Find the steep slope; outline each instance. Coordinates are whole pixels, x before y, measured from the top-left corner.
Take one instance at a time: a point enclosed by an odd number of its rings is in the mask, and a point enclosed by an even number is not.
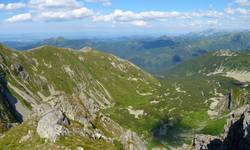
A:
[[[171,106],[176,108],[171,112],[177,115],[181,115],[182,121],[192,128],[197,129],[194,133],[207,133],[215,135],[219,134],[223,131],[223,127],[225,123],[225,115],[232,110],[245,104],[249,103],[249,89],[248,84],[250,77],[248,74],[249,70],[249,55],[245,53],[234,52],[229,50],[219,50],[217,51],[208,53],[207,55],[191,60],[183,62],[175,68],[165,73],[165,76],[162,80],[163,85],[167,85],[170,87],[174,85],[169,95],[170,96],[176,92],[174,101],[165,103],[167,106]]]
[[[198,150],[226,150],[224,149],[231,150],[238,149],[243,150],[247,150],[250,148],[249,129],[249,114],[250,110],[249,109],[249,105],[240,108],[232,112],[229,119],[227,119],[227,123],[224,128],[225,128],[224,134],[220,136],[199,135],[196,135],[194,139],[193,140],[193,149]]]
[[[206,133],[216,135],[220,134],[226,121],[227,112],[248,102],[248,89],[245,82],[240,82],[234,77],[226,75],[230,72],[246,72],[250,55],[226,50],[215,51],[196,59],[184,62],[166,74],[165,78],[160,82],[149,74],[129,62],[112,55],[99,52],[89,47],[78,50],[48,46],[43,46],[22,52],[9,49],[1,46],[0,54],[3,59],[1,66],[7,84],[4,89],[9,91],[10,96],[16,98],[15,102],[11,101],[12,107],[19,115],[8,110],[7,105],[2,105],[9,117],[8,123],[18,122],[18,118],[25,123],[9,130],[0,141],[0,146],[8,149],[18,145],[18,148],[29,149],[37,145],[37,149],[41,147],[58,149],[82,147],[86,149],[93,149],[93,145],[97,144],[96,149],[103,147],[107,149],[118,149],[122,147],[126,149],[135,148],[139,149],[175,146],[185,143],[190,143],[195,133]],[[20,136],[13,136],[19,131]],[[5,98],[4,102],[10,100]],[[218,72],[222,67],[223,71]],[[15,120],[10,121],[11,117]]]
[[[0,141],[0,145],[5,148],[14,148],[20,141],[18,148],[30,148],[36,144],[37,148],[41,147],[55,148],[60,149],[60,145],[64,148],[73,148],[79,145],[85,148],[89,148],[95,144],[100,142],[100,147],[96,149],[106,146],[108,149],[117,148],[122,144],[125,149],[137,148],[138,149],[145,149],[144,145],[138,136],[127,128],[138,131],[140,127],[135,125],[137,118],[143,116],[147,112],[137,110],[143,104],[148,104],[157,91],[159,86],[159,82],[151,76],[130,63],[114,56],[105,54],[91,49],[77,51],[47,46],[43,46],[38,48],[22,52],[13,51],[1,46],[1,55],[5,59],[1,64],[1,68],[5,70],[6,76],[7,88],[17,100],[13,105],[22,118],[25,122],[21,125],[10,130],[6,134]],[[56,142],[55,144],[45,143],[39,136]],[[53,126],[60,126],[60,131],[54,130]],[[13,137],[15,132],[21,132],[20,136]],[[71,141],[76,141],[74,145],[66,145]],[[59,135],[65,135],[63,139]],[[48,132],[46,126],[50,129]],[[86,141],[81,143],[77,141]],[[126,118],[128,115],[131,119]],[[8,140],[12,138],[16,140]],[[128,122],[124,123],[125,119]],[[117,121],[120,125],[114,122]],[[114,119],[113,122],[110,118]]]

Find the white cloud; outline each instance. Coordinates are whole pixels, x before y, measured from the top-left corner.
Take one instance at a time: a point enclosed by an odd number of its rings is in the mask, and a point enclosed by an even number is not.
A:
[[[142,20],[135,20],[137,21],[132,21],[131,24],[139,27],[144,27],[149,26],[146,24],[148,23]]]
[[[238,5],[243,6],[250,6],[250,1],[248,0],[237,0],[235,1]]]
[[[226,8],[225,11],[226,13],[231,15],[235,13],[235,10],[230,7]]]
[[[250,15],[250,10],[249,9],[241,8],[234,8],[236,9],[230,8],[226,8],[225,11],[227,14],[232,15],[238,14],[241,15]]]
[[[79,2],[75,0],[30,0],[28,4],[30,8],[31,7],[33,9],[43,10],[48,9],[72,9],[79,8],[81,6]]]
[[[166,18],[179,16],[179,13],[177,12],[169,12],[151,11],[145,12],[135,13],[131,11],[128,11],[116,10],[112,13],[107,15],[101,15],[93,17],[94,21],[103,21],[107,22],[108,21],[127,22],[139,20],[149,20],[162,19]]]
[[[219,21],[217,20],[208,20],[207,23],[208,26],[218,26],[219,25]]]
[[[4,9],[5,5],[4,4],[0,4],[0,10],[3,9]]]
[[[85,0],[86,2],[95,3],[100,3],[105,6],[109,6],[112,5],[112,0]]]
[[[77,19],[81,19],[87,17],[89,17],[93,15],[93,11],[87,8],[83,7],[81,8],[72,10],[64,11],[53,11],[43,12],[40,14],[39,14],[38,18],[46,21],[51,21],[64,20]]]
[[[117,23],[115,22],[127,23],[125,22],[135,25],[140,26],[144,26],[146,25],[146,21],[160,20],[173,19],[184,19],[201,18],[218,18],[223,16],[224,14],[221,12],[219,12],[212,10],[204,12],[180,12],[174,11],[170,12],[154,11],[147,11],[143,12],[135,13],[131,11],[115,10],[114,12],[106,15],[98,15],[93,17],[94,22],[95,21],[112,22]]]
[[[208,21],[200,20],[195,20],[191,22],[186,24],[183,24],[183,27],[196,28],[209,28],[213,27],[212,28],[220,26],[220,24],[218,20],[206,20]]]
[[[28,5],[30,9],[34,15],[34,20],[37,21],[59,21],[75,19],[80,19],[94,15],[94,14],[93,10],[87,8],[82,5],[84,4],[77,0],[30,0],[28,3]]]
[[[0,10],[13,10],[20,9],[26,7],[26,4],[24,3],[10,3],[6,4],[0,4]]]
[[[18,22],[28,21],[32,19],[32,15],[29,13],[25,13],[23,14],[19,14],[11,17],[6,20],[6,21],[11,23]]]

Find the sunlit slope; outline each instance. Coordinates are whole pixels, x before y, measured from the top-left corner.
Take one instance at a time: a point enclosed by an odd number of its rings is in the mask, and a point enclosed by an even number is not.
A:
[[[65,104],[69,103],[73,105],[77,105],[83,110],[77,110],[69,113],[74,121],[81,121],[81,118],[74,116],[79,113],[86,116],[91,123],[107,135],[117,136],[116,131],[108,130],[100,118],[102,113],[108,116],[126,129],[130,129],[137,132],[142,137],[144,131],[147,138],[151,136],[152,123],[158,121],[158,110],[151,109],[153,105],[150,102],[154,100],[159,93],[160,83],[154,77],[127,61],[118,58],[112,55],[102,53],[92,49],[84,49],[77,51],[70,49],[59,48],[48,46],[43,46],[31,50],[20,52],[1,47],[1,54],[4,58],[3,68],[7,70],[6,75],[7,87],[18,100],[20,107],[17,107],[17,111],[20,111],[24,120],[29,119],[29,117],[36,108],[43,104],[58,105],[67,112],[70,112],[66,108]],[[21,67],[15,71],[16,66]],[[24,129],[21,127],[14,130]],[[143,139],[149,141],[146,137]],[[15,132],[10,130],[10,133]]]

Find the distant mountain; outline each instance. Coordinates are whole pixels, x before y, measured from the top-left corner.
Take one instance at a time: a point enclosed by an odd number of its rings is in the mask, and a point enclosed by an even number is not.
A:
[[[6,46],[22,50],[37,47],[43,45],[50,45],[60,47],[79,49],[87,46],[95,48],[100,50],[104,52],[110,53],[133,62],[142,68],[152,73],[157,74],[163,70],[173,68],[177,64],[174,58],[178,57],[182,60],[186,60],[189,59],[206,54],[207,52],[216,50],[221,49],[231,49],[237,51],[245,50],[250,48],[250,32],[248,31],[235,32],[231,32],[211,30],[207,30],[200,32],[192,33],[180,36],[172,37],[164,36],[157,38],[151,38],[147,37],[143,38],[120,38],[119,40],[111,39],[102,40],[92,39],[66,39],[61,37],[57,38],[46,39],[46,40],[34,43],[9,42],[5,42]]]

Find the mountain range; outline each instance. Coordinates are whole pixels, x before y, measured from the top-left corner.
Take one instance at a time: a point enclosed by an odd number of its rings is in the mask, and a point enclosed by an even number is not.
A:
[[[225,139],[234,140],[234,136],[245,141],[249,141],[245,138],[248,131],[247,121],[248,115],[247,110],[249,102],[250,62],[250,55],[247,42],[249,32],[227,33],[185,35],[181,37],[162,37],[155,39],[132,40],[122,41],[110,41],[110,46],[106,40],[93,43],[89,40],[87,45],[77,45],[83,40],[68,40],[63,38],[49,39],[38,44],[36,43],[27,50],[17,50],[8,48],[4,45],[0,45],[0,131],[1,135],[0,142],[0,147],[4,149],[111,149],[141,150],[148,149],[187,149],[207,147],[213,139],[218,139],[221,148],[229,147]],[[156,74],[152,75],[155,71],[147,72],[145,67],[135,62],[130,62],[130,56],[136,56],[149,60],[154,59],[161,61],[158,56],[170,62],[160,67]],[[234,124],[241,132],[231,131]],[[233,147],[241,142],[236,140],[230,147]],[[237,132],[230,138],[225,138],[232,132]],[[111,48],[109,50],[105,50],[105,44]],[[125,49],[118,49],[123,43]],[[95,48],[103,45],[103,50]],[[240,126],[236,125],[239,118]],[[69,44],[76,47],[71,49]],[[111,50],[117,47],[117,51]],[[156,55],[151,55],[154,51]],[[208,134],[214,136],[204,136]],[[243,135],[243,129],[246,135]],[[152,65],[157,68],[156,64]]]
[[[206,30],[206,31],[191,33],[183,35],[175,36],[147,37],[142,37],[120,38],[118,41],[117,38],[103,39],[66,39],[62,37],[53,38],[47,39],[40,41],[29,42],[15,41],[4,41],[3,43],[7,46],[15,49],[22,50],[30,49],[44,45],[50,45],[54,46],[67,48],[80,49],[86,47],[91,47],[107,53],[110,53],[132,62],[147,71],[154,74],[160,74],[163,72],[172,68],[177,64],[184,60],[191,59],[219,49],[230,49],[236,51],[246,50],[250,48],[249,42],[250,38],[250,31],[235,31],[229,32],[225,31],[207,30]]]

